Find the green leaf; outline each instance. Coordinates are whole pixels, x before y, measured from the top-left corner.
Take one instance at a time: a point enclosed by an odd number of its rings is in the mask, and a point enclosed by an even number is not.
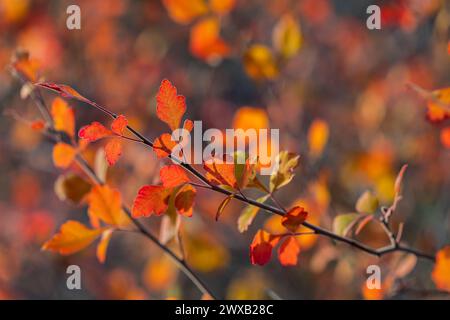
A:
[[[260,209],[259,207],[252,205],[247,205],[243,210],[240,215],[238,219],[238,229],[241,233],[245,232],[253,221]],[[255,200],[260,203],[264,203],[269,197],[269,195],[265,195]]]
[[[333,232],[341,236],[345,236],[358,220],[358,218],[362,215],[355,213],[348,213],[350,214],[345,214],[339,215],[334,218],[333,225]]]

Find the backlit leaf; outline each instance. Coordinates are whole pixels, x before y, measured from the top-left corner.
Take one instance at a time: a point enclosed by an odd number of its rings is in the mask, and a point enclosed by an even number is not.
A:
[[[111,126],[111,130],[118,135],[123,135],[126,128],[128,124],[128,121],[124,115],[120,115],[112,122]]]
[[[244,53],[243,60],[245,70],[248,75],[252,78],[256,80],[270,80],[275,78],[278,74],[278,67],[274,56],[270,49],[266,46],[257,44],[258,45],[253,45]]]
[[[192,185],[186,184],[179,190],[175,198],[175,207],[178,213],[184,216],[188,217],[192,216],[194,202],[196,194],[196,190]]]
[[[231,50],[224,40],[220,36],[220,24],[218,19],[214,17],[209,17],[200,21],[191,28],[190,37],[190,50],[193,55],[208,62],[214,63],[223,57],[228,55]]]
[[[93,142],[102,138],[112,135],[112,131],[108,129],[100,123],[98,122],[92,122],[92,123],[83,127],[79,130],[78,136],[82,139],[84,139],[90,142]]]
[[[298,256],[300,252],[300,247],[297,241],[294,237],[288,237],[287,239],[282,242],[278,250],[278,258],[280,262],[283,266],[293,266],[297,265],[298,260]]]
[[[173,165],[168,165],[161,168],[160,171],[160,178],[162,183],[164,187],[169,188],[178,186],[182,184],[184,184],[190,181],[185,171],[180,165],[172,164]]]
[[[58,252],[63,255],[71,254],[79,251],[90,245],[94,240],[98,238],[103,231],[103,229],[90,229],[85,226],[77,221],[69,220],[61,226],[59,233],[55,234],[52,238],[45,243],[42,248],[44,250],[49,250]]]
[[[292,232],[296,232],[296,231],[301,224],[305,221],[308,215],[308,214],[304,209],[303,207],[296,206],[287,212],[282,218],[282,225]]]
[[[260,209],[259,207],[253,205],[249,205],[244,208],[244,209],[238,219],[238,229],[240,233],[245,232],[253,221],[257,214]],[[269,195],[265,195],[255,200],[260,203],[264,203],[269,197]]]
[[[204,0],[191,0],[187,1],[183,0],[163,0],[163,3],[166,8],[171,19],[180,24],[185,24],[189,23],[194,19],[201,15],[205,14],[208,10]]]
[[[276,160],[276,165],[271,175],[270,180],[270,191],[273,192],[281,187],[287,185],[291,181],[294,176],[294,172],[293,171],[298,165],[299,160],[299,156],[293,153],[290,153],[286,151],[282,151],[277,155]]]
[[[359,214],[351,213],[349,214],[345,214],[339,215],[334,218],[333,225],[333,231],[337,234],[343,236],[345,236],[348,232],[350,228],[356,221],[360,216]]]
[[[108,229],[104,231],[103,231],[101,239],[97,247],[96,255],[98,260],[100,263],[104,263],[106,259],[107,249],[114,230],[112,229]]]
[[[227,163],[228,161],[215,157],[214,157],[205,161],[203,166],[206,171],[206,178],[212,183],[220,185],[225,185],[233,188],[237,188],[237,183],[235,175],[235,166],[233,162]]]
[[[55,144],[53,148],[53,154],[52,152],[53,160],[53,161],[56,167],[63,168],[63,169],[69,167],[72,163],[77,152],[75,148],[70,145],[65,143],[60,142],[56,144]]]
[[[379,204],[378,198],[371,192],[370,191],[366,191],[359,197],[356,203],[356,211],[360,213],[372,214],[376,212],[378,208]]]
[[[124,226],[128,224],[129,220],[122,208],[122,203],[120,191],[113,189],[107,185],[97,185],[92,188],[88,198],[89,205],[88,210],[88,214],[97,218],[110,225],[119,226]]]
[[[177,90],[175,86],[173,86],[169,80],[165,79],[161,83],[157,97],[157,102],[156,113],[159,119],[167,124],[173,130],[179,128],[181,120],[186,110],[185,97],[181,95],[177,95]]]
[[[75,133],[75,118],[73,109],[69,107],[66,101],[61,98],[57,97],[53,101],[51,107],[51,115],[53,119],[54,125],[55,130],[64,132],[70,137],[74,137]]]
[[[172,141],[172,137],[169,133],[164,133],[154,141],[153,149],[159,158],[163,158],[168,156],[171,154],[172,150],[177,144],[175,141]]]
[[[328,124],[323,120],[317,119],[312,122],[309,128],[308,133],[308,141],[309,149],[311,156],[315,157],[319,157],[323,152],[324,148],[327,144],[329,133],[329,129]]]
[[[113,138],[106,144],[104,149],[105,151],[105,156],[109,165],[112,166],[117,162],[120,157],[122,153],[122,141],[118,138]]]
[[[166,210],[168,206],[168,201],[172,190],[161,186],[152,185],[148,185],[143,187],[139,190],[134,202],[132,212],[133,217],[137,218],[140,217],[147,217],[153,214],[159,215],[163,214]]]
[[[255,235],[252,242],[250,246],[250,253],[251,263],[254,264],[263,265],[270,261],[271,256],[273,247],[275,246],[279,239],[272,236],[265,231],[260,229]]]
[[[438,251],[436,258],[436,262],[434,268],[432,272],[432,278],[437,288],[441,290],[445,290],[450,292],[450,271],[449,273],[450,267],[450,246],[447,246]]]

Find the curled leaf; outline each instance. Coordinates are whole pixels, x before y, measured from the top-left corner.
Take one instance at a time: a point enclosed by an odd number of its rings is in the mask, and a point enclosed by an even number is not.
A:
[[[292,232],[296,232],[296,231],[301,224],[305,221],[308,215],[308,214],[303,207],[296,206],[287,212],[282,218],[282,225]]]

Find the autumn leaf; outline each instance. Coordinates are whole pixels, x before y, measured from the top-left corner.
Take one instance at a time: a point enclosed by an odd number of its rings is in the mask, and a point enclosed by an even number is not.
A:
[[[133,217],[137,218],[140,217],[147,217],[153,214],[160,215],[165,212],[168,206],[168,201],[172,190],[161,186],[152,185],[143,186],[139,191],[134,201],[132,212]]]
[[[82,139],[84,139],[90,142],[93,142],[102,138],[104,138],[112,135],[112,131],[108,129],[100,123],[98,122],[92,122],[92,123],[83,127],[79,130],[78,136]]]
[[[315,119],[311,124],[308,130],[308,134],[307,139],[308,139],[309,151],[312,157],[318,157],[322,154],[325,147],[327,143],[329,134],[329,129],[328,125],[325,121],[320,119]]]
[[[163,3],[166,8],[171,19],[180,24],[185,24],[189,23],[196,18],[206,13],[207,13],[208,9],[204,1],[205,0],[192,0],[188,1],[182,0],[163,0]]]
[[[450,117],[450,87],[448,88],[432,91],[429,99],[427,105],[428,109],[427,116],[431,122],[440,122]]]
[[[164,122],[168,124],[172,131],[179,128],[181,120],[186,110],[185,97],[181,95],[177,95],[177,90],[175,86],[173,86],[169,80],[165,79],[161,83],[157,97],[157,102],[156,113],[159,119]]]
[[[280,263],[284,266],[293,266],[297,265],[298,260],[298,256],[300,252],[300,247],[297,241],[294,237],[288,237],[287,239],[282,242],[278,250],[278,256]]]
[[[74,137],[75,133],[75,118],[73,109],[69,107],[66,101],[58,97],[53,100],[51,107],[51,115],[53,119],[54,125],[55,130],[64,132],[70,137]]]
[[[446,127],[442,129],[440,135],[440,139],[442,144],[445,148],[450,149],[450,127]]]
[[[43,82],[41,83],[36,83],[36,85],[56,92],[60,94],[63,97],[70,98],[85,102],[91,104],[91,101],[84,97],[75,90],[69,86],[61,84],[47,83]]]
[[[255,160],[255,163],[251,163],[251,159],[246,157],[245,153],[237,151],[233,154],[235,169],[235,176],[239,189],[243,189],[247,187],[250,183],[254,181],[256,174],[256,170],[257,164]]]
[[[153,149],[159,158],[162,158],[167,157],[171,154],[172,150],[177,144],[177,142],[173,141],[171,135],[167,133],[164,133],[155,140],[153,145]]]
[[[284,14],[281,18],[276,25],[273,30],[272,39],[273,45],[276,51],[280,53],[283,58],[289,58],[295,55],[299,50],[303,41],[301,32],[300,27],[291,14]]]
[[[244,209],[238,219],[238,229],[241,233],[245,232],[253,221],[257,214],[260,209],[259,207],[253,205],[249,205],[244,208]],[[265,195],[255,200],[260,203],[264,203],[269,197],[269,195]]]
[[[253,129],[257,130],[262,129],[269,129],[269,118],[267,113],[264,109],[248,106],[243,106],[236,111],[234,115],[233,122],[233,129],[242,129],[244,130]]]
[[[258,45],[253,45],[244,53],[243,60],[245,70],[248,75],[252,78],[256,80],[270,80],[275,78],[279,73],[275,58],[273,54],[269,48],[263,45],[256,44]]]
[[[178,186],[182,184],[184,184],[190,181],[185,171],[180,165],[172,164],[173,165],[168,165],[161,168],[160,171],[160,178],[162,183],[164,187],[169,188]]]
[[[218,221],[218,220],[222,213],[225,208],[228,204],[235,196],[235,194],[231,194],[224,198],[220,204],[216,212],[215,220]]]
[[[115,118],[111,125],[111,130],[116,134],[121,136],[124,134],[124,130],[125,130],[128,124],[128,121],[124,115],[120,115],[116,118]]]
[[[90,245],[94,240],[98,238],[103,231],[103,229],[90,229],[85,226],[77,221],[69,220],[61,226],[60,231],[44,244],[42,247],[43,250],[49,250],[58,252],[63,255],[68,255],[79,251]]]
[[[190,50],[194,57],[213,63],[230,53],[231,49],[220,36],[220,25],[219,20],[215,17],[209,17],[200,21],[191,28],[190,37]]]
[[[42,131],[45,127],[46,125],[44,121],[40,120],[36,120],[30,123],[32,124],[30,125],[33,130],[38,131]]]
[[[28,53],[24,54],[22,54],[16,57],[16,61],[14,61],[12,65],[16,71],[23,75],[28,81],[34,82],[36,81],[38,77],[38,73],[40,65],[38,61],[38,60],[30,58],[29,57]]]
[[[293,171],[298,165],[299,160],[299,156],[293,153],[290,153],[286,151],[282,151],[277,155],[276,160],[276,165],[271,175],[270,180],[270,191],[273,192],[281,187],[286,185],[293,179],[294,175]]]
[[[153,257],[149,259],[144,269],[142,276],[143,281],[147,288],[153,291],[160,291],[169,289],[173,284],[176,279],[178,273],[178,269],[176,267],[169,258],[164,256],[160,257]]]
[[[236,4],[236,0],[209,0],[209,5],[212,11],[220,15],[223,15],[228,13],[234,8]]]
[[[206,171],[206,177],[210,182],[215,184],[228,186],[233,188],[237,188],[237,183],[235,175],[235,166],[233,162],[229,163],[225,159],[221,159],[214,157],[209,159],[204,162],[204,168]]]
[[[303,207],[296,206],[287,212],[282,218],[282,225],[292,232],[296,232],[296,231],[301,224],[306,220],[308,214],[304,209]]]
[[[345,214],[339,215],[334,218],[333,225],[333,231],[337,234],[341,236],[346,236],[352,227],[356,225],[356,223],[361,216],[361,215],[354,213],[348,213],[350,214]]]
[[[65,143],[60,142],[56,144],[55,144],[53,148],[53,154],[52,152],[53,161],[56,167],[63,168],[63,169],[69,167],[72,163],[77,153],[76,149],[70,145]]]
[[[114,138],[109,141],[106,145],[104,149],[106,158],[109,165],[112,166],[117,162],[120,157],[122,153],[122,141],[118,138]]]
[[[103,231],[101,239],[97,247],[96,255],[98,260],[100,263],[104,263],[106,259],[106,255],[108,246],[114,230],[112,229],[105,229],[107,230]]]
[[[178,213],[182,215],[187,217],[191,217],[192,215],[194,202],[196,194],[196,190],[192,185],[186,184],[188,185],[185,185],[180,189],[176,195],[174,203]]]
[[[255,235],[250,248],[250,253],[251,263],[254,264],[263,265],[270,261],[271,256],[273,247],[275,246],[279,239],[280,238],[274,237],[265,231],[260,229]]]
[[[432,278],[437,288],[441,290],[450,291],[450,246],[447,246],[438,251],[436,255],[436,262],[434,268],[432,272]]]
[[[120,191],[113,189],[107,185],[95,185],[92,189],[88,197],[89,206],[88,211],[89,216],[97,218],[110,225],[117,226],[125,226],[129,223],[129,219],[124,212],[122,208],[122,203]]]
[[[378,198],[371,192],[369,191],[365,191],[358,199],[356,203],[356,211],[360,213],[371,214],[375,213],[378,208],[379,204]]]
[[[86,196],[90,192],[91,188],[91,184],[76,174],[70,173],[68,174],[59,176],[54,185],[54,189],[56,194],[61,201],[68,200],[75,204],[79,204]]]

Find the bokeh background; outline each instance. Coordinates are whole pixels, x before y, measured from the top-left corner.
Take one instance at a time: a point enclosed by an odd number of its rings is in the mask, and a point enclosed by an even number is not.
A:
[[[62,256],[39,249],[67,218],[87,222],[86,205],[76,205],[60,200],[54,186],[62,172],[54,168],[51,158],[51,144],[24,121],[37,119],[39,114],[31,101],[20,97],[20,84],[6,71],[11,57],[18,48],[26,49],[37,62],[43,79],[72,86],[84,95],[129,118],[130,122],[149,137],[154,137],[167,130],[155,115],[155,96],[162,78],[170,79],[187,100],[189,118],[203,121],[203,127],[226,129],[237,126],[280,128],[280,147],[302,155],[293,183],[278,192],[277,197],[286,207],[300,203],[308,209],[311,221],[329,229],[336,214],[354,212],[356,199],[366,190],[374,191],[384,206],[392,203],[394,179],[404,163],[409,165],[404,181],[404,197],[394,218],[394,224],[405,222],[404,241],[431,253],[450,242],[450,148],[442,133],[448,123],[432,123],[426,119],[426,101],[406,84],[414,83],[428,90],[443,88],[450,84],[448,43],[450,10],[448,1],[428,0],[381,1],[382,30],[366,29],[367,6],[378,2],[361,0],[247,1],[193,1],[180,9],[170,1],[91,0],[61,1],[0,0],[0,133],[0,299],[136,299],[176,298],[199,299],[201,295],[185,276],[149,242],[138,235],[118,233],[113,237],[106,262],[102,265],[96,260],[94,246],[72,256]],[[383,275],[388,274],[401,257],[392,255],[377,259],[326,239],[312,236],[301,238],[302,250],[298,267],[282,267],[275,259],[264,267],[252,266],[249,257],[249,245],[257,229],[273,225],[275,220],[262,211],[245,234],[237,231],[236,220],[244,206],[233,201],[216,223],[214,216],[222,196],[199,189],[193,218],[183,220],[183,233],[189,262],[211,289],[226,298],[355,299],[366,297],[362,289],[368,264],[381,265]],[[131,204],[140,186],[157,181],[161,164],[151,151],[140,145],[126,144],[123,157],[107,174],[109,183],[119,188],[126,203]],[[431,263],[420,260],[412,271],[399,279],[405,287],[432,289]],[[107,121],[103,115],[85,105],[70,101],[76,112],[77,128],[94,120]],[[82,271],[82,291],[71,291],[66,288],[66,266],[78,264]],[[379,227],[369,225],[359,238],[374,246],[382,246],[388,242]],[[289,48],[280,48],[276,28],[280,29],[280,20],[292,24],[294,39]],[[72,3],[81,7],[81,30],[67,30],[66,9]],[[417,298],[417,292],[392,290],[384,298]],[[162,218],[152,217],[143,221],[157,233]],[[96,144],[85,154],[93,162],[100,144]],[[55,95],[44,93],[49,105]],[[199,2],[200,9],[188,8]]]

